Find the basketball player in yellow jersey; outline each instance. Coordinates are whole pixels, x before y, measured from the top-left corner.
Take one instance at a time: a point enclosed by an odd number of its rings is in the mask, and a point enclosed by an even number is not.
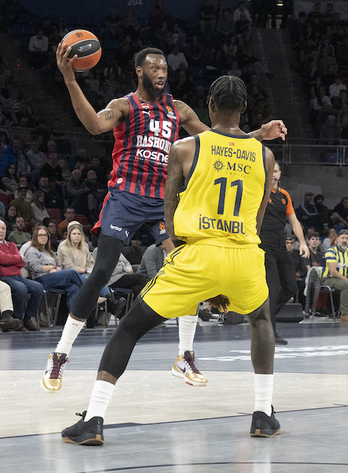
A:
[[[199,301],[208,300],[216,306],[221,306],[226,312],[228,304],[235,311],[246,315],[252,328],[251,357],[255,374],[255,408],[249,435],[270,437],[280,433],[280,425],[275,417],[272,405],[273,383],[274,335],[270,318],[263,252],[259,247],[260,240],[258,234],[270,193],[274,162],[274,155],[254,139],[243,133],[239,128],[240,115],[246,108],[247,91],[243,81],[233,76],[222,76],[213,83],[210,89],[208,105],[213,130],[174,143],[169,154],[164,204],[167,230],[173,241],[184,240],[184,244],[171,251],[159,273],[145,287],[136,300],[130,311],[121,321],[103,354],[88,409],[82,415],[82,420],[62,431],[63,441],[78,444],[101,445],[103,441],[103,421],[116,381],[124,371],[136,342],[148,331],[168,318],[195,313]]]

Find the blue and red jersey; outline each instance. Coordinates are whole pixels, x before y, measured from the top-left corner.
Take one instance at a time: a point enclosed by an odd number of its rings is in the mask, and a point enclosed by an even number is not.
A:
[[[129,113],[124,122],[114,128],[115,143],[112,155],[113,161],[112,177],[109,183],[109,187],[147,197],[164,199],[164,185],[166,180],[168,155],[172,144],[179,138],[179,131],[181,124],[180,116],[174,105],[172,95],[166,94],[157,102],[142,102],[132,92],[126,96],[129,103]]]

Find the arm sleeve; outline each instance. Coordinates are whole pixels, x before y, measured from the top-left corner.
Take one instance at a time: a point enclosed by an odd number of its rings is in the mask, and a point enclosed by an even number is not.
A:
[[[29,272],[33,272],[39,274],[44,272],[42,263],[41,265],[39,261],[39,255],[40,257],[38,250],[35,248],[29,248],[27,252],[26,253],[27,264],[29,269]]]
[[[21,256],[15,244],[11,242],[11,246],[9,247],[11,252],[10,253],[6,253],[0,250],[0,265],[5,266],[9,266],[16,265],[22,262],[23,261]]]

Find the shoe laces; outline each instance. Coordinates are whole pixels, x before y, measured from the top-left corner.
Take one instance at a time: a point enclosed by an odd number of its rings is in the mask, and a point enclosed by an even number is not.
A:
[[[58,379],[59,375],[63,365],[68,361],[66,357],[65,359],[61,360],[58,361],[53,359],[53,364],[50,376],[50,379]]]
[[[196,366],[194,357],[192,353],[188,351],[187,350],[184,354],[184,360],[185,362],[189,367],[192,371],[193,373],[197,374],[201,374],[197,367]]]

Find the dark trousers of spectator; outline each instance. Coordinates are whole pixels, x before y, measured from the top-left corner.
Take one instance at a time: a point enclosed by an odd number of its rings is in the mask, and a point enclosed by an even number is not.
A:
[[[295,297],[297,293],[296,270],[291,256],[286,249],[284,235],[279,235],[275,232],[267,232],[268,238],[261,238],[262,242],[261,247],[266,253],[265,255],[266,277],[269,290],[270,311],[272,324],[275,333],[276,331],[276,316],[288,301],[291,297]]]
[[[43,292],[43,287],[39,282],[30,280],[18,275],[19,276],[7,276],[0,279],[11,287],[12,298],[14,311],[13,317],[16,318],[28,321],[32,316],[36,318]],[[27,303],[28,293],[30,297]]]
[[[78,274],[75,270],[69,269],[65,269],[57,272],[44,274],[34,280],[41,283],[45,290],[54,289],[58,289],[65,290],[67,294],[67,305],[70,312],[71,308],[76,296],[83,284],[83,283]]]
[[[140,274],[135,273],[133,274],[126,274],[124,275],[109,287],[116,289],[118,288],[129,289],[133,291],[134,295],[134,299],[137,297],[147,282],[147,280],[144,276]]]

